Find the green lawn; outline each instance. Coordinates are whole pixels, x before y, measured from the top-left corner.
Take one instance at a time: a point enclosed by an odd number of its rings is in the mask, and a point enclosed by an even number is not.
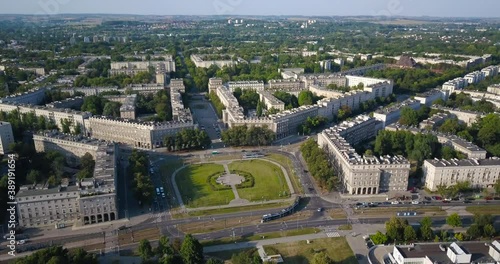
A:
[[[310,234],[314,234],[320,232],[320,229],[316,228],[298,228],[300,229],[277,232],[263,233],[249,235],[247,236],[227,237],[215,240],[204,240],[200,242],[203,246],[210,246],[228,244],[244,242],[263,240],[268,239],[272,239],[286,237],[290,237]]]
[[[278,163],[285,168],[287,172],[290,177],[293,187],[296,193],[303,194],[304,192],[302,185],[300,184],[299,177],[298,177],[294,167],[293,168],[292,162],[289,158],[283,155],[274,153],[266,156],[266,159],[268,159]]]
[[[209,176],[215,173],[224,172],[224,169],[222,165],[214,164],[197,164],[195,165],[190,165],[180,171],[176,176],[176,182],[179,188],[184,204],[188,207],[196,208],[197,207],[212,206],[228,204],[234,197],[232,190],[213,191],[207,181]]]
[[[315,254],[319,252],[326,252],[329,257],[336,263],[353,264],[358,263],[354,254],[347,242],[345,238],[341,237],[339,238],[329,238],[312,240],[310,244],[305,241],[294,242],[286,244],[280,244],[269,246],[264,246],[266,253],[271,254],[277,253],[281,254],[284,259],[284,263],[291,264],[298,264],[311,263]]]
[[[466,211],[473,214],[491,214],[495,212],[499,212],[500,210],[500,205],[478,205],[474,206],[468,206],[466,207]]]
[[[228,165],[230,171],[237,170],[246,172],[252,174],[255,182],[254,187],[238,189],[238,193],[240,198],[252,201],[270,200],[286,198],[289,197],[290,192],[287,186],[286,181],[281,168],[269,162],[261,160],[247,160],[243,161],[234,161]],[[285,192],[286,196],[282,197]]]

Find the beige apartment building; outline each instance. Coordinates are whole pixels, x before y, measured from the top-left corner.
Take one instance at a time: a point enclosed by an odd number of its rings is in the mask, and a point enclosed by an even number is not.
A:
[[[70,166],[75,166],[79,164],[81,157],[88,153],[95,159],[98,148],[107,144],[102,142],[101,141],[80,136],[75,136],[61,133],[55,130],[56,131],[46,131],[38,134],[34,134],[33,138],[35,149],[38,152],[56,151],[63,154],[65,156],[66,160]]]
[[[16,196],[18,219],[20,227],[36,227],[52,225],[63,225],[67,226],[72,225],[78,222],[85,225],[111,221],[118,219],[118,210],[116,200],[116,190],[115,186],[117,174],[116,165],[116,153],[117,149],[116,145],[109,145],[105,146],[101,146],[96,153],[96,163],[93,178],[89,179],[84,179],[80,182],[68,179],[63,179],[62,183],[58,186],[50,186],[47,184],[41,184],[21,186]]]
[[[281,101],[272,95],[270,92],[266,91],[260,91],[258,92],[260,99],[260,101],[264,103],[268,110],[272,108],[282,111],[285,109],[285,103]]]
[[[435,159],[433,160],[425,160],[423,166],[423,181],[428,189],[432,191],[436,191],[439,185],[450,186],[457,184],[459,182],[469,182],[473,188],[491,188],[500,178],[500,159],[470,159],[460,160],[456,159],[450,160],[445,160]]]
[[[355,119],[341,124],[325,130],[320,134],[318,134],[318,145],[322,148],[326,149],[331,157],[339,177],[342,182],[344,192],[353,195],[371,195],[391,191],[406,191],[408,184],[408,180],[410,169],[410,164],[408,160],[401,156],[387,156],[377,157],[359,156],[350,144],[357,144],[365,140],[376,136],[377,132],[382,128],[381,122],[367,116],[359,116]]]

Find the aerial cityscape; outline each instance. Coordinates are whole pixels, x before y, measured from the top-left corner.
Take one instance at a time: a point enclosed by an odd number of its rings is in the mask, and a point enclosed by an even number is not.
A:
[[[327,1],[273,1],[215,0],[127,2],[105,1],[19,0],[0,10],[0,183],[1,231],[0,263],[31,264],[143,263],[176,264],[257,264],[264,263],[319,264],[368,264],[500,263],[500,16],[500,2],[484,0],[481,5],[462,0],[422,1],[381,0]]]

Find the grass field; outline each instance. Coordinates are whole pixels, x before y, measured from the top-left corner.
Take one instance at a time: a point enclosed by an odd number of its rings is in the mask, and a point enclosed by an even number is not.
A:
[[[299,228],[299,229],[277,232],[254,234],[246,236],[226,237],[221,239],[200,241],[203,246],[209,246],[227,244],[243,242],[254,241],[266,239],[271,239],[285,237],[298,236],[300,235],[313,234],[321,231],[316,228]]]
[[[176,176],[176,182],[179,188],[180,193],[184,203],[188,207],[196,208],[197,207],[214,206],[227,204],[235,198],[232,190],[226,190],[214,191],[207,182],[209,176],[215,173],[220,173],[224,172],[224,168],[222,165],[214,164],[197,164],[195,165],[190,165],[180,171]]]
[[[294,189],[296,193],[303,194],[304,192],[302,185],[300,183],[299,178],[296,173],[291,160],[287,157],[283,155],[277,154],[271,154],[265,157],[268,159],[278,163],[285,168],[289,176],[292,183]]]
[[[385,207],[375,208],[361,208],[354,211],[356,215],[367,217],[378,217],[381,215],[387,215],[387,216],[391,215],[396,216],[396,212],[408,212],[413,211],[417,212],[417,215],[422,216],[445,216],[447,212],[439,207],[427,207],[411,206],[406,207],[399,207],[389,208]]]
[[[278,253],[282,255],[284,259],[284,263],[291,264],[300,264],[311,263],[315,254],[319,252],[324,252],[336,263],[351,264],[358,263],[354,254],[347,242],[345,238],[329,238],[312,240],[308,245],[306,241],[302,241],[285,244],[280,244],[269,246],[264,246],[265,251],[269,254]]]
[[[148,228],[150,229],[146,229],[138,231],[134,231],[134,232],[126,230],[120,231],[118,235],[118,244],[121,246],[129,244],[136,243],[143,239],[154,240],[158,240],[160,236],[161,233],[159,229],[155,228]]]
[[[500,212],[500,205],[478,205],[476,206],[468,206],[466,207],[466,211],[473,214],[491,214],[495,212]]]
[[[254,186],[250,188],[238,189],[238,193],[240,198],[252,201],[271,200],[287,198],[290,194],[283,172],[278,166],[262,160],[248,160],[244,161],[234,161],[228,165],[230,171],[237,170],[250,173],[254,178],[255,182]],[[286,193],[286,197],[282,195]]]
[[[175,198],[175,195],[171,180],[171,177],[174,172],[179,168],[183,166],[183,162],[180,160],[175,160],[173,161],[169,161],[162,164],[160,168],[161,168],[160,171],[163,184],[166,190],[166,196],[168,200],[168,204],[172,206],[172,208],[174,208],[178,207],[178,202]]]

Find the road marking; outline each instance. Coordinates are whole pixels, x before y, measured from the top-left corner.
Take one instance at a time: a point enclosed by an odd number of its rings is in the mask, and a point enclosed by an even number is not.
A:
[[[340,237],[340,234],[337,232],[327,232],[326,235],[328,237]]]

